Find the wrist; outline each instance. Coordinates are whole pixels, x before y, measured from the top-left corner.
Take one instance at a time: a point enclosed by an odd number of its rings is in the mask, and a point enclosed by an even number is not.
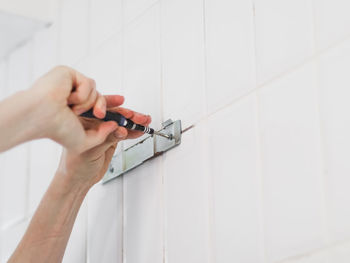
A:
[[[48,98],[46,98],[44,93],[40,90],[33,88],[29,88],[21,93],[22,99],[26,101],[25,121],[28,126],[31,127],[31,132],[32,139],[49,138],[49,134],[48,130],[50,127],[49,123],[52,121],[52,115],[50,112],[50,105],[47,105],[48,101]]]
[[[72,195],[77,197],[84,198],[92,186],[90,183],[86,182],[82,182],[78,180],[76,180],[74,175],[69,174],[69,173],[58,170],[56,173],[52,182],[52,187],[50,186],[56,193],[58,195]]]
[[[17,93],[13,95],[13,98],[16,99],[17,109],[13,118],[13,121],[19,125],[18,131],[19,133],[21,129],[25,134],[26,140],[30,140],[37,139],[45,137],[45,128],[44,130],[45,124],[41,112],[42,112],[41,105],[42,100],[34,89],[27,89],[29,90],[24,90]]]
[[[24,142],[43,137],[44,134],[43,129],[43,125],[38,118],[38,105],[40,105],[40,98],[39,98],[29,90],[28,90],[18,92],[0,103],[0,112],[5,113],[0,116],[0,129],[2,132],[2,137],[7,139],[0,142],[0,152],[8,149]]]

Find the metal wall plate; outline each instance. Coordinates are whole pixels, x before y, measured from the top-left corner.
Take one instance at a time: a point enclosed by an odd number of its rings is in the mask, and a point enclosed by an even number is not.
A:
[[[163,128],[159,131],[165,134],[172,135],[172,140],[156,135],[148,137],[125,150],[119,153],[112,158],[109,168],[101,182],[105,183],[121,175],[126,173],[140,165],[146,161],[153,158],[158,156],[164,152],[169,150],[173,148],[181,143],[181,136],[182,130],[181,125],[181,121],[179,120],[173,122],[172,120],[168,120],[162,124]]]

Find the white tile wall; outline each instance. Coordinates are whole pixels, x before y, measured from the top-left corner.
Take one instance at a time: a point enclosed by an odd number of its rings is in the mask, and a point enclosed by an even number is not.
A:
[[[66,248],[64,257],[62,263],[66,263],[87,262],[87,205],[87,199],[85,199],[82,205],[78,214],[69,240]],[[103,242],[101,239],[101,243]]]
[[[350,128],[350,119],[349,115],[350,107],[348,100],[350,93],[349,87],[350,83],[350,41],[346,41],[335,50],[330,51],[323,55],[320,60],[321,92],[321,107],[323,119],[326,154],[327,185],[329,192],[330,223],[332,238],[335,242],[350,238],[350,209],[348,205],[350,201],[350,195],[349,188],[350,182],[349,177],[350,169],[350,165],[348,157],[350,153],[350,140],[349,136]]]
[[[27,189],[28,181],[28,145],[22,145],[1,154],[1,165],[0,192],[1,198],[0,198],[2,214],[2,223],[1,227],[3,228],[16,222],[23,219],[25,217],[27,210],[27,195],[28,187]]]
[[[162,45],[162,73],[164,118],[181,119],[186,127],[196,122],[204,116],[206,108],[205,94],[204,41],[204,27],[203,10],[204,6],[202,0],[187,1],[185,0],[178,1],[166,0],[162,2],[162,23],[161,39]]]
[[[309,250],[321,247],[325,243],[323,238],[324,216],[324,196],[322,184],[320,137],[319,121],[317,99],[317,90],[315,84],[316,73],[314,64],[310,63],[259,91],[261,139],[262,143],[264,204],[265,232],[265,241],[268,260],[274,261],[305,252]]]
[[[7,63],[6,59],[2,58],[0,62],[0,101],[5,97],[5,93],[4,95],[6,84],[7,86]],[[4,224],[3,223],[3,217],[5,213],[5,212],[2,208],[2,206],[3,202],[1,202],[2,198],[0,198],[0,225]],[[2,258],[3,251],[1,243],[1,237],[0,238],[0,258]],[[0,155],[0,164],[1,164],[3,160],[3,156],[1,153]],[[2,174],[2,170],[0,170],[0,175]],[[2,182],[1,178],[0,181],[1,182]],[[2,234],[0,234],[1,235],[2,237]],[[1,190],[1,186],[0,188]]]
[[[213,111],[227,104],[238,97],[252,90],[255,86],[255,68],[254,61],[255,57],[254,48],[254,38],[253,7],[251,1],[241,0],[236,1],[220,0],[205,0],[206,45],[207,71],[206,77],[207,79],[207,102],[209,111]]]
[[[303,256],[298,257],[283,261],[281,262],[286,263],[328,263],[335,262],[339,263],[342,261],[334,261],[334,256],[330,254],[331,253],[327,250],[328,251],[321,251],[321,253],[317,253]]]
[[[7,84],[7,60],[3,59],[2,59],[0,63],[0,100],[1,100],[5,98],[5,88]]]
[[[329,247],[328,249],[318,250],[312,252],[307,255],[280,262],[283,263],[330,263],[334,262],[339,263],[344,263],[348,262],[349,258],[350,244],[347,242],[343,244],[338,244],[334,246]]]
[[[5,96],[9,96],[21,90],[27,89],[31,86],[32,78],[32,53],[33,43],[29,42],[19,47],[16,51],[11,54],[8,59],[8,80],[7,86],[5,89]]]
[[[7,262],[7,261],[10,257],[14,251],[25,232],[29,222],[27,219],[26,221],[22,221],[18,223],[18,224],[11,228],[9,228],[0,232],[0,237],[1,253],[0,258],[1,262]]]
[[[87,55],[89,47],[89,8],[88,1],[84,0],[61,0],[60,30],[60,47],[59,64],[66,64],[72,66],[85,56]]]
[[[124,176],[124,228],[123,232],[124,236],[124,262],[133,263],[137,263],[141,262],[148,263],[163,263],[163,212],[162,208],[163,198],[163,179],[160,171],[161,159],[157,159],[143,164],[143,169],[137,169]]]
[[[103,94],[118,94],[123,95],[122,88],[122,42],[121,35],[117,35],[109,40],[91,55],[88,62],[89,66],[88,72],[89,76],[95,80],[97,89]]]
[[[126,95],[125,106],[153,116],[153,127],[159,128],[162,121],[170,117],[183,119],[184,128],[194,123],[196,127],[184,133],[182,145],[160,157],[105,185],[99,184],[92,189],[79,214],[63,262],[119,262],[130,263],[191,262],[337,263],[350,262],[349,244],[343,241],[349,239],[350,229],[348,162],[349,135],[348,102],[350,42],[345,40],[349,33],[348,1],[344,0],[235,0],[176,0],[102,0],[59,0],[55,10],[58,20],[52,27],[44,29],[0,63],[0,88],[5,96],[29,87],[32,81],[58,62],[72,66],[95,79],[100,92]],[[58,161],[59,148],[49,141],[38,141],[15,149],[0,155],[0,260],[4,262],[12,252],[25,229],[27,220],[38,203],[54,172]],[[125,148],[136,142],[128,141]]]
[[[258,78],[259,83],[265,82],[280,73],[300,63],[312,54],[314,45],[313,20],[312,0],[288,0],[284,1],[274,0],[254,0],[255,4],[255,20],[257,68]]]
[[[330,256],[329,256],[331,260],[327,261],[330,262],[344,263],[348,262],[348,261],[350,257],[350,245],[347,241],[347,243],[336,246],[329,249],[328,249]],[[316,261],[314,262],[316,263]]]
[[[346,0],[313,0],[314,3],[315,15],[316,42],[319,49],[322,49],[343,39],[344,38],[349,36],[350,32],[350,18],[348,14],[349,6],[349,2]]]
[[[147,9],[151,8],[153,4],[154,4],[160,0],[125,0],[123,3],[123,14],[125,22],[126,23],[127,23],[133,20],[147,11]]]
[[[34,141],[30,143],[29,150],[29,199],[29,212],[33,213],[37,207],[41,199],[49,185],[52,179],[55,174],[60,158],[61,151],[61,147],[52,141],[47,139],[42,140]]]
[[[122,23],[122,0],[91,0],[90,5],[90,41],[91,49],[93,50],[96,48],[112,35],[116,33],[121,29]]]
[[[118,177],[118,178],[105,185],[101,184],[96,185],[89,193],[88,198],[88,245],[87,249],[88,257],[88,262],[92,263],[96,262],[107,263],[112,262],[119,263],[123,263],[123,177]]]
[[[48,28],[46,28],[36,33],[33,39],[33,46],[34,44],[33,51],[33,81],[34,81],[47,72],[52,68],[57,65],[58,59],[58,48],[59,34],[58,23],[52,25]]]
[[[165,154],[163,169],[164,175],[164,181],[165,233],[165,240],[166,262],[173,263],[179,262],[186,263],[205,263],[210,262],[210,242],[209,208],[208,189],[209,185],[208,168],[206,164],[206,130],[209,125],[199,125],[199,126],[184,133],[182,139],[182,145]],[[199,168],[198,163],[203,163]]]
[[[213,209],[213,241],[212,246],[214,258],[213,262],[227,263],[232,262],[263,262],[262,234],[261,215],[259,208],[261,204],[259,190],[260,187],[259,182],[257,134],[256,117],[256,97],[251,95],[236,105],[227,108],[219,113],[212,116],[209,120],[208,127],[209,133],[208,140],[210,145],[208,162],[210,167]],[[217,123],[226,124],[226,128],[222,128]],[[215,157],[220,155],[220,159]]]
[[[161,92],[160,41],[160,23],[159,25],[160,11],[158,4],[151,9],[137,21],[129,26],[126,31],[124,41],[123,74],[123,84],[125,99],[125,106],[135,110],[152,116],[152,126],[155,128],[160,128],[162,119]],[[135,142],[125,142],[126,147]]]

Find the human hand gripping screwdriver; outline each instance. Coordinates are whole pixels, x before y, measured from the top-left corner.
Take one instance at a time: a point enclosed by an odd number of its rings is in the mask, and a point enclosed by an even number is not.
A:
[[[101,120],[104,121],[115,121],[119,126],[124,127],[130,130],[140,131],[144,133],[152,135],[156,135],[172,140],[172,135],[169,135],[161,133],[156,131],[152,128],[148,127],[138,124],[135,123],[131,120],[126,118],[122,115],[118,113],[114,112],[107,111],[106,114],[105,118],[101,119],[98,118],[94,116],[93,111],[91,108],[90,110],[80,115],[82,117]]]

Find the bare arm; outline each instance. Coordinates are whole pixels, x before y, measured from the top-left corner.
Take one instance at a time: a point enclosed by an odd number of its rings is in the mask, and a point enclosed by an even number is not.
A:
[[[26,141],[32,140],[38,138],[43,137],[43,133],[45,130],[39,125],[41,122],[35,114],[36,108],[40,98],[28,91],[21,91],[6,99],[0,103],[0,139],[0,152],[4,151]],[[17,105],[21,105],[20,107]]]
[[[37,263],[56,262],[61,262],[73,225],[82,202],[90,188],[102,178],[106,171],[110,162],[118,142],[126,138],[134,138],[142,135],[142,133],[133,131],[129,133],[125,128],[119,127],[114,123],[106,122],[110,125],[115,125],[105,140],[84,152],[80,153],[65,149],[62,155],[59,167],[55,176],[40,204],[23,238],[8,263],[33,262]],[[122,108],[114,108],[122,103],[120,96],[107,96],[106,99],[109,110],[116,111],[122,111],[124,115],[131,119],[136,123],[147,125],[151,122],[151,118],[147,116]],[[80,118],[84,128],[90,130],[99,129],[101,122],[97,120],[91,120]]]
[[[108,135],[112,127],[111,124],[101,124],[100,129],[91,131],[84,129],[78,118],[80,114],[92,108],[96,117],[101,118],[105,117],[106,105],[106,99],[97,92],[94,81],[69,67],[59,66],[49,72],[34,83],[33,87],[27,90],[19,92],[8,98],[0,103],[0,153],[25,141],[42,138],[49,138],[61,144],[66,148],[80,152],[90,148],[97,143],[103,141]],[[117,100],[123,100],[123,97],[118,95]]]
[[[69,238],[75,220],[80,207],[88,191],[88,187],[83,185],[72,185],[62,176],[57,173],[43,198],[33,217],[25,235],[12,256],[8,262],[61,262],[63,257],[67,242]]]

